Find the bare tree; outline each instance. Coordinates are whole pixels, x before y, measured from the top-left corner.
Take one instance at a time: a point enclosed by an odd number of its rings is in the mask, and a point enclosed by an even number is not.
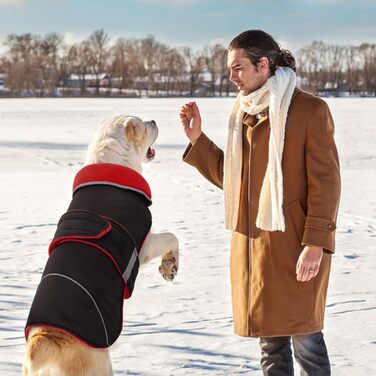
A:
[[[163,86],[160,87],[166,92],[167,96],[172,92],[178,92],[181,94],[184,89],[183,80],[184,82],[185,64],[184,57],[180,54],[178,50],[174,48],[166,48],[160,56],[160,60],[159,64],[160,70],[160,77]]]
[[[217,83],[219,88],[220,96],[222,96],[223,84],[227,76],[227,49],[223,46],[219,44],[214,45],[205,47],[203,53],[204,58],[207,71],[211,74],[211,87],[212,95],[215,96]]]
[[[363,61],[363,78],[364,82],[363,86],[365,90],[368,94],[373,94],[371,95],[376,96],[376,44],[363,43],[359,47],[359,53]]]
[[[337,45],[326,45],[326,65],[323,70],[328,72],[327,82],[331,83],[333,88],[338,88],[341,83],[343,79],[344,63],[344,47]]]
[[[219,83],[218,89],[219,91],[219,95],[222,96],[223,88],[224,84],[226,86],[226,90],[228,95],[229,85],[228,86],[229,81],[229,73],[227,65],[227,58],[228,52],[227,48],[221,45],[216,45],[215,56],[215,74]]]
[[[88,42],[89,49],[91,57],[90,62],[91,62],[90,67],[92,71],[96,78],[96,93],[98,96],[100,89],[100,83],[101,75],[104,73],[107,66],[108,58],[108,48],[109,38],[102,28],[101,30],[96,31],[89,37]]]
[[[211,91],[213,96],[215,96],[215,83],[216,79],[215,70],[215,58],[216,60],[215,53],[215,47],[211,46],[205,46],[203,52],[203,56],[205,64],[207,70],[211,76]]]
[[[320,41],[315,41],[308,45],[303,47],[298,53],[298,73],[303,80],[303,89],[306,85],[309,91],[313,92],[317,91],[321,84],[320,79],[320,71],[322,74],[323,68],[322,63],[324,59],[325,49],[326,48],[324,43]]]
[[[59,49],[62,42],[62,37],[54,33],[47,34],[45,38],[39,39],[36,40],[35,51],[36,66],[38,67],[37,72],[39,73],[38,88],[42,96],[47,95],[54,95],[59,83]]]
[[[80,86],[80,93],[81,95],[85,94],[86,88],[86,77],[90,72],[90,67],[94,65],[92,52],[91,47],[88,40],[85,40],[80,43],[72,45],[69,49],[66,58],[67,72],[69,75],[73,74],[77,74],[79,78]]]
[[[8,48],[5,59],[5,72],[7,76],[6,85],[17,95],[21,94],[24,90],[29,95],[34,93],[35,85],[34,79],[35,61],[33,58],[35,46],[35,40],[31,34],[18,35],[12,34],[7,37],[5,44]]]
[[[147,38],[141,39],[140,44],[140,51],[139,51],[144,72],[147,77],[147,92],[155,88],[155,72],[159,70],[160,67],[158,66],[157,62],[161,60],[161,55],[167,47],[158,42],[153,36],[148,36]]]
[[[198,85],[200,82],[200,75],[203,71],[205,60],[203,56],[199,53],[194,53],[190,47],[186,47],[182,49],[182,54],[184,58],[186,63],[189,80],[189,88],[190,96],[194,96]]]
[[[131,65],[132,63],[129,58],[128,53],[133,47],[130,42],[123,38],[119,38],[114,45],[111,50],[111,57],[110,70],[111,74],[115,77],[119,77],[121,80],[119,85],[119,89],[120,93],[125,89],[129,87],[133,84],[133,77],[131,71]]]
[[[356,55],[355,53],[356,49],[352,46],[345,46],[344,49],[344,57],[345,71],[346,79],[349,85],[349,88],[350,92],[356,88],[357,88],[357,83],[354,79],[355,75],[356,60]]]

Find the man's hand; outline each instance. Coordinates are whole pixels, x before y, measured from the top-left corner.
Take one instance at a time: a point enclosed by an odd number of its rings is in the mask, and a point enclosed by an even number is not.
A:
[[[297,280],[304,282],[309,281],[313,278],[318,274],[323,254],[323,248],[318,246],[306,245],[300,255],[296,267]]]
[[[201,118],[199,110],[195,102],[189,102],[181,108],[180,113],[180,118],[183,125],[185,133],[188,138],[192,144],[196,144],[195,143],[202,133],[201,128]]]

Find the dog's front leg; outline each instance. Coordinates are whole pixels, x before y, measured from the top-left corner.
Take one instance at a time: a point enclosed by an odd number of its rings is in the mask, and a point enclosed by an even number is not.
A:
[[[162,256],[161,264],[159,270],[159,271],[165,280],[172,281],[177,273],[178,268],[179,264],[179,244],[178,240],[174,234],[167,232],[168,233],[152,234],[150,232],[145,241],[140,253],[140,263],[143,264],[158,256]]]

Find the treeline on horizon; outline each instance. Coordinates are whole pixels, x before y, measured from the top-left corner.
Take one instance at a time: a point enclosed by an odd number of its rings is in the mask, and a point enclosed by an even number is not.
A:
[[[58,94],[64,96],[109,95],[139,96],[141,92],[149,96],[195,96],[200,95],[225,96],[236,90],[230,81],[227,66],[227,47],[220,44],[208,45],[197,52],[188,47],[171,47],[158,41],[152,35],[142,39],[122,38],[112,41],[104,30],[96,30],[86,39],[78,43],[70,45],[65,44],[61,35],[52,33],[42,36],[27,34],[10,34],[4,43],[6,51],[0,58],[0,72],[5,78],[6,95],[17,96],[54,96]],[[300,87],[314,93],[337,92],[359,93],[376,96],[376,44],[364,43],[357,46],[327,44],[321,41],[314,41],[299,50],[296,55],[298,81]],[[104,74],[107,81],[103,85]],[[88,85],[92,85],[91,92]]]

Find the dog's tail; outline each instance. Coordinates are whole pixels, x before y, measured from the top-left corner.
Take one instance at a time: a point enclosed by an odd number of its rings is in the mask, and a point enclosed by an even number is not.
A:
[[[27,344],[25,361],[23,369],[24,375],[31,376],[35,374],[48,376],[56,374],[61,374],[61,362],[64,357],[63,352],[63,348],[68,344],[69,339],[67,334],[51,329],[38,328],[34,330],[30,334]]]
[[[93,349],[87,346],[72,336],[58,330],[47,328],[33,328],[30,332],[29,338],[27,344],[26,355],[23,370],[25,376],[43,375],[44,376],[61,375],[68,376],[107,376],[112,375],[112,369],[108,349]]]

